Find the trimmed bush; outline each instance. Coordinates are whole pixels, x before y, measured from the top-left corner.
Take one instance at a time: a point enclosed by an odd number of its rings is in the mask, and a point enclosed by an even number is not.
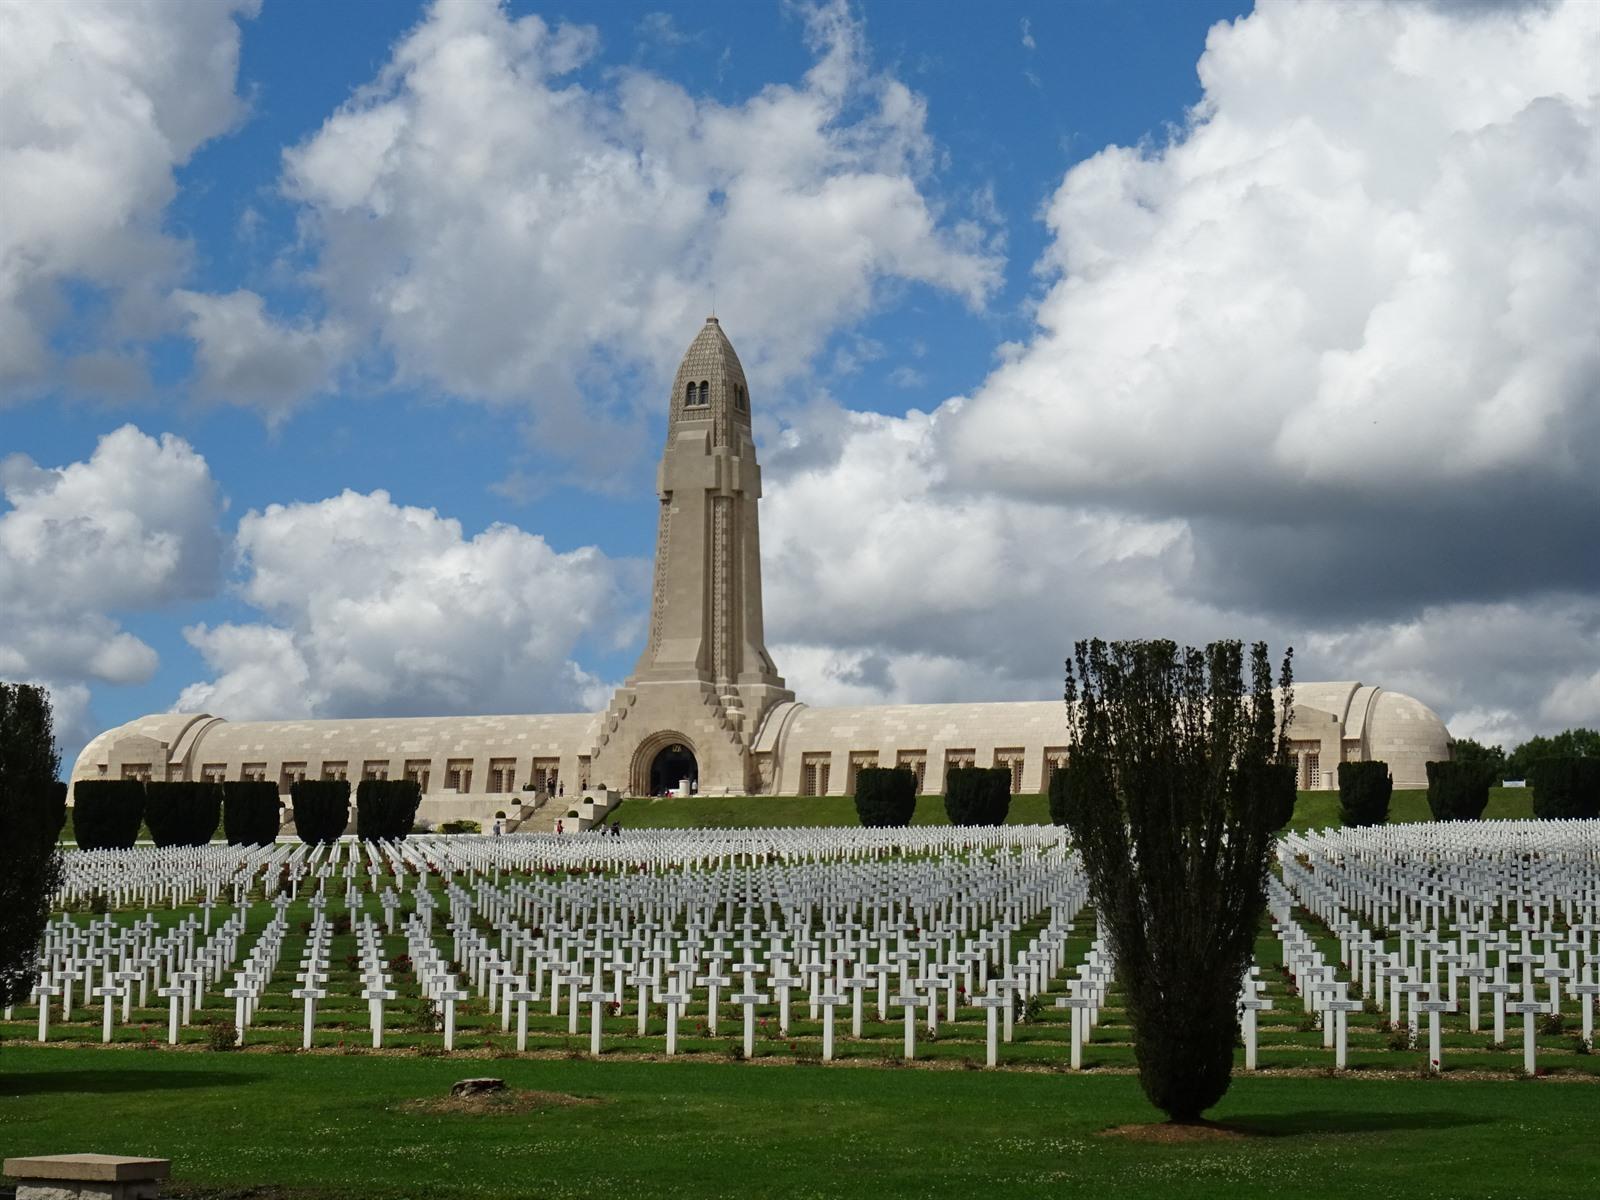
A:
[[[156,846],[197,846],[209,843],[217,830],[221,814],[222,790],[217,784],[209,782],[162,782],[152,781],[145,786],[145,822]]]
[[[1340,765],[1338,771],[1341,823],[1345,826],[1367,826],[1387,824],[1393,784],[1387,764],[1381,761],[1347,762]]]
[[[307,844],[335,842],[344,832],[349,822],[350,802],[350,789],[348,780],[308,780],[300,780],[291,787],[291,798],[297,835]]]
[[[77,844],[82,849],[131,848],[137,839],[144,814],[144,783],[138,779],[122,780],[82,780],[74,786],[74,821]]]
[[[916,798],[916,775],[909,767],[882,768],[876,767],[862,767],[856,774],[855,805],[860,825],[874,827],[903,827],[909,825],[915,810]]]
[[[1455,820],[1476,820],[1480,818],[1487,804],[1492,775],[1481,763],[1426,762],[1428,785],[1427,799],[1434,821]]]
[[[948,769],[946,775],[945,806],[950,824],[960,826],[1005,824],[1009,810],[1011,773],[1009,768],[957,767]]]
[[[357,836],[363,840],[402,840],[412,830],[421,797],[420,783],[411,779],[376,780],[364,778],[357,787]]]
[[[1533,789],[1532,807],[1535,816],[1542,819],[1565,819],[1594,818],[1600,815],[1600,758],[1564,756],[1541,757],[1532,763],[1529,773],[1529,782]]]
[[[223,827],[228,843],[232,845],[269,845],[275,842],[281,825],[281,804],[276,783],[258,780],[224,782]]]
[[[444,822],[439,827],[439,832],[443,834],[481,834],[482,830],[481,824],[477,821],[468,819],[456,819]]]

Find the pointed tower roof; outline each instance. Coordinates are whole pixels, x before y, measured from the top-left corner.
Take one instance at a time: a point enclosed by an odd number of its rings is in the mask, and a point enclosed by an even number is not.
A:
[[[692,380],[703,380],[716,384],[723,381],[745,383],[745,376],[739,358],[723,330],[717,317],[710,315],[686,351],[676,375],[674,393],[680,393],[684,384]]]

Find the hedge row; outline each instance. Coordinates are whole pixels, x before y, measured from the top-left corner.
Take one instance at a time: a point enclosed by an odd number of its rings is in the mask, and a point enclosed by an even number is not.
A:
[[[268,845],[274,842],[280,829],[282,807],[276,783],[258,780],[244,780],[223,782],[223,827],[228,843],[234,845]]]
[[[1369,826],[1387,824],[1393,784],[1387,764],[1382,761],[1345,762],[1338,767],[1341,824],[1345,826]]]
[[[1533,812],[1536,817],[1548,819],[1600,818],[1600,758],[1571,756],[1551,756],[1535,760],[1529,772],[1529,782],[1533,789]]]
[[[293,783],[291,790],[291,798],[295,828],[300,839],[308,844],[335,842],[345,831],[349,823],[350,809],[350,788],[348,780],[315,780],[306,779]]]
[[[107,780],[81,780],[74,787],[74,822],[77,844],[83,849],[130,848],[137,839],[144,814],[144,784],[139,780]]]
[[[1494,777],[1493,770],[1483,763],[1446,761],[1425,763],[1428,782],[1427,799],[1434,821],[1480,819],[1488,801],[1488,793]]]
[[[363,840],[399,840],[407,836],[413,826],[421,798],[420,784],[412,779],[377,780],[365,778],[357,787],[357,836]]]
[[[947,816],[952,826],[1003,825],[1009,815],[1011,772],[1008,767],[953,767],[948,770],[946,778],[945,805]]]
[[[876,767],[863,767],[856,772],[855,805],[861,825],[877,827],[901,827],[909,825],[916,805],[916,775],[909,767],[882,768]]]
[[[145,783],[145,804],[144,821],[156,846],[200,846],[210,842],[220,822],[223,792],[220,784],[211,782],[150,782]]]

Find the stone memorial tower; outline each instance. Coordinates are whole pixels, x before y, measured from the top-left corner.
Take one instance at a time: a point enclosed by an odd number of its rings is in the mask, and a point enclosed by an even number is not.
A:
[[[657,476],[659,510],[649,637],[632,676],[616,691],[599,724],[587,774],[590,782],[644,796],[693,782],[702,794],[747,794],[760,789],[751,751],[763,719],[775,705],[793,700],[764,646],[758,516],[761,482],[751,430],[749,391],[739,359],[716,318],[711,316],[688,348],[673,382],[665,448]]]

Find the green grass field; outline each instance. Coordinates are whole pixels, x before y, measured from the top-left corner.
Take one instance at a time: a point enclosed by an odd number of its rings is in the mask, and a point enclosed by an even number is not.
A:
[[[849,826],[858,823],[852,797],[757,797],[705,797],[625,801],[607,819],[620,821],[625,828],[647,828],[819,826]],[[1338,792],[1304,791],[1300,793],[1290,828],[1299,830],[1339,825]],[[1531,818],[1531,791],[1525,788],[1492,788],[1485,819]],[[1395,791],[1390,812],[1391,824],[1430,820],[1425,790]],[[1049,819],[1047,800],[1040,794],[1013,796],[1009,818],[1010,824],[1047,823]],[[946,824],[942,796],[919,796],[913,824]]]
[[[764,1069],[728,1063],[469,1061],[400,1057],[59,1050],[8,1046],[0,1056],[0,1147],[6,1155],[88,1150],[171,1157],[184,1196],[419,1198],[451,1197],[960,1196],[1055,1197],[1592,1196],[1600,1158],[1592,1127],[1597,1094],[1591,1087],[1534,1082],[1251,1077],[1239,1079],[1214,1115],[1243,1136],[1191,1144],[1153,1144],[1101,1132],[1153,1117],[1132,1076],[834,1067]],[[415,1102],[441,1098],[456,1078],[498,1074],[513,1088],[548,1094],[523,1109],[474,1113],[415,1111]]]

